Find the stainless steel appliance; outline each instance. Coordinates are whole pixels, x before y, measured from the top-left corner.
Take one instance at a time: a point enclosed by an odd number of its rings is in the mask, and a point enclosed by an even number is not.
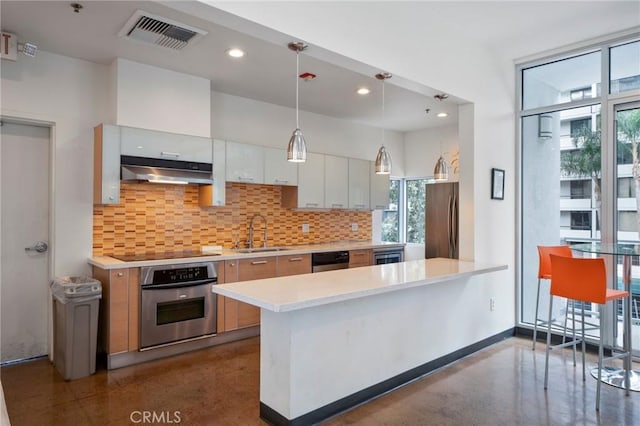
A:
[[[141,267],[141,284],[140,345],[142,349],[215,334],[216,330],[216,296],[211,290],[211,286],[217,284],[217,262],[201,262],[195,263]]]
[[[458,197],[459,191],[457,182],[446,183],[426,184],[426,190],[425,213],[425,258],[443,257],[444,258],[458,258],[459,254],[458,241]]]
[[[373,264],[375,265],[393,263],[398,263],[403,261],[404,253],[404,249],[400,247],[394,247],[392,248],[379,248],[373,249]]]
[[[318,272],[341,269],[347,269],[349,266],[349,251],[337,251],[335,252],[330,252],[312,253],[312,272]]]

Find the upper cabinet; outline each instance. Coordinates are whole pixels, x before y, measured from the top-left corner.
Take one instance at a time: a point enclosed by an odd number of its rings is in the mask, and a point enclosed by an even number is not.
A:
[[[348,209],[370,209],[370,162],[366,160],[363,160],[348,158],[348,170],[349,174],[348,181],[349,185],[348,190],[349,202]]]
[[[370,186],[371,190],[370,195],[370,204],[372,210],[384,210],[389,208],[389,201],[390,180],[389,175],[375,174],[375,163],[370,161],[370,174],[371,182]]]
[[[118,126],[102,124],[94,128],[94,204],[119,204],[120,199],[120,129]]]
[[[211,163],[212,157],[212,143],[210,138],[162,132],[144,129],[120,126],[121,138],[121,155],[126,156],[142,157],[203,163]]]
[[[226,141],[226,181],[246,183],[255,183],[259,184],[264,183],[264,148],[259,146]]]
[[[347,183],[349,178],[349,158],[325,155],[324,173],[325,189],[325,199],[324,208],[345,209],[348,207],[349,199],[348,191],[349,187]]]
[[[264,184],[296,186],[298,183],[298,169],[297,164],[287,161],[287,152],[283,149],[264,147]]]
[[[284,186],[282,192],[282,206],[288,208],[324,208],[324,201],[325,187],[324,183],[325,155],[313,153],[307,153],[307,158],[305,162],[298,164],[298,187],[294,187]]]
[[[213,185],[201,185],[199,188],[199,205],[203,207],[214,206],[224,206],[226,203],[226,170],[225,166],[226,162],[226,142],[223,140],[213,140]]]

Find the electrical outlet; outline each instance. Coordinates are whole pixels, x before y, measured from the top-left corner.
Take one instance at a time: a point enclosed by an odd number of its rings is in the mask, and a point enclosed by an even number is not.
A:
[[[352,223],[351,228],[352,231],[358,231],[358,223]]]
[[[302,232],[304,233],[308,233],[310,228],[309,225],[310,224],[304,223],[306,224],[302,224]]]
[[[490,307],[490,311],[495,311],[496,300],[495,297],[491,297],[489,302]]]

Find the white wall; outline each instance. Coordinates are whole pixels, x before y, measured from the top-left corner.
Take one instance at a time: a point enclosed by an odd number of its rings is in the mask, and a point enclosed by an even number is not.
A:
[[[54,150],[53,221],[54,242],[52,249],[53,275],[67,275],[88,274],[90,270],[86,262],[92,251],[92,241],[93,139],[93,127],[104,120],[107,106],[108,67],[42,51],[34,58],[19,57],[17,62],[1,61],[2,115],[40,120],[53,123]]]
[[[213,91],[212,96],[212,137],[239,142],[285,148],[295,127],[295,109],[294,109]],[[308,151],[343,156],[374,161],[382,140],[382,129],[304,111],[300,111],[300,126],[304,134]],[[404,172],[403,157],[404,157],[403,134],[395,131],[385,131],[385,145],[392,158],[393,167],[392,171],[393,175],[403,176]]]
[[[508,270],[493,275],[490,280],[483,277],[473,278],[468,285],[482,286],[481,298],[460,294],[459,303],[489,305],[489,297],[496,297],[496,309],[486,322],[473,324],[473,334],[462,329],[448,337],[459,342],[460,346],[514,326],[516,296],[514,266],[515,256],[515,110],[515,75],[513,62],[509,59],[495,56],[474,42],[473,36],[443,22],[428,21],[428,3],[360,2],[268,2],[215,2],[216,7],[329,50],[468,100],[474,104],[462,107],[459,119],[461,218],[461,256],[487,262],[510,265]],[[490,171],[493,166],[506,169],[505,201],[490,200]],[[404,157],[409,158],[413,153],[407,149]],[[366,9],[366,19],[361,18]]]
[[[114,63],[116,79],[115,85],[116,93],[116,124],[126,126],[205,137],[210,137],[210,80],[119,58]]]
[[[433,176],[434,167],[441,153],[449,166],[450,176],[450,180],[456,181],[458,177],[457,167],[452,167],[452,160],[458,156],[458,130],[457,126],[440,126],[406,133],[404,138],[405,156],[404,162],[405,166],[405,176],[410,177],[424,177]]]

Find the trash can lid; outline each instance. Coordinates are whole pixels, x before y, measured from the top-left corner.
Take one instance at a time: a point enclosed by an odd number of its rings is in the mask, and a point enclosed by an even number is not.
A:
[[[51,287],[53,293],[56,297],[60,296],[69,298],[78,297],[83,297],[97,295],[101,295],[101,282],[90,277],[84,276],[65,276],[63,277],[58,277],[52,282]]]

